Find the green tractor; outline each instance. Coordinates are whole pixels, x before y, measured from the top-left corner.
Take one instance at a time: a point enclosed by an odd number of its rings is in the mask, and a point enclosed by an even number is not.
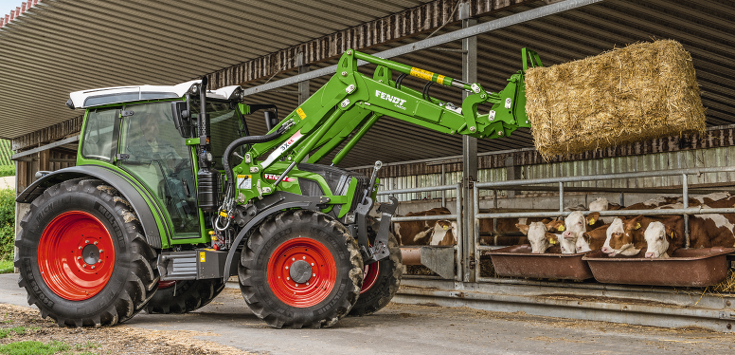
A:
[[[209,91],[206,78],[173,86],[113,87],[72,93],[66,106],[86,109],[76,166],[44,174],[18,196],[17,203],[31,203],[16,237],[16,267],[20,269],[19,285],[27,290],[29,301],[62,326],[91,326],[112,325],[129,320],[143,309],[150,313],[186,313],[204,306],[217,296],[231,275],[238,275],[242,297],[255,314],[273,327],[329,327],[346,315],[368,315],[387,305],[398,289],[403,271],[399,246],[389,227],[398,202],[393,198],[378,207],[379,221],[369,217],[377,194],[379,161],[370,177],[335,167],[382,115],[386,115],[447,134],[460,134],[483,138],[508,137],[517,127],[530,127],[526,114],[523,76],[529,59],[532,66],[542,65],[536,53],[523,49],[524,68],[510,78],[508,86],[499,93],[486,92],[478,83],[466,83],[435,73],[350,50],[341,57],[336,74],[309,99],[280,121],[274,105],[243,104],[243,89],[237,85]],[[430,97],[428,88],[434,83],[470,92],[460,107]],[[251,136],[245,117],[263,109],[268,131],[267,135]],[[422,93],[401,84],[408,74],[428,81]],[[372,78],[358,72],[358,59],[377,65]],[[478,113],[479,104],[493,105],[487,113]],[[318,163],[339,148],[328,165]],[[394,81],[393,72],[401,73]]]

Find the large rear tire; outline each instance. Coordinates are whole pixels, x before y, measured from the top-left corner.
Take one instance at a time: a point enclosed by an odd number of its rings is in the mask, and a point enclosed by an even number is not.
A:
[[[146,307],[147,313],[160,313],[164,314],[175,313],[187,313],[203,307],[210,303],[214,298],[220,294],[225,287],[225,282],[220,278],[215,279],[168,281],[159,282],[158,290]]]
[[[15,244],[18,249],[15,265],[20,271],[19,286],[25,288],[28,294],[28,304],[37,306],[44,318],[48,316],[55,320],[59,326],[91,326],[112,325],[129,320],[143,308],[157,290],[159,276],[155,267],[156,251],[147,244],[138,220],[129,203],[120,196],[115,189],[96,179],[73,179],[52,186],[32,202],[29,211],[20,222],[21,229],[16,237]]]
[[[364,316],[372,314],[378,311],[388,305],[397,292],[402,278],[403,272],[402,256],[398,242],[394,235],[390,232],[388,243],[390,253],[389,257],[369,265],[364,265],[364,278],[360,296],[350,312],[349,316]]]
[[[362,261],[357,242],[343,225],[326,214],[307,210],[285,211],[267,219],[253,232],[242,252],[239,273],[240,288],[247,304],[256,315],[273,328],[291,327],[296,328],[307,327],[316,328],[332,326],[348,313],[358,298],[363,278]]]

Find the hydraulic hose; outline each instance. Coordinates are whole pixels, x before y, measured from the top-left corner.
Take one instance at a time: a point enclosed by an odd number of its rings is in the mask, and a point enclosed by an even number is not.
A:
[[[236,148],[245,144],[251,144],[267,142],[276,139],[285,133],[292,125],[286,124],[282,124],[275,132],[261,136],[252,136],[239,138],[230,143],[225,150],[223,158],[223,163],[227,179],[227,183],[228,189],[226,189],[227,193],[230,193],[234,195],[234,174],[229,161],[230,156]],[[229,197],[235,197],[233,196],[226,196],[226,200]]]

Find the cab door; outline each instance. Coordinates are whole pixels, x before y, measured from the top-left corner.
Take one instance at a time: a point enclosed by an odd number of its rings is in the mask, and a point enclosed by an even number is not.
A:
[[[137,179],[156,198],[158,203],[167,213],[174,231],[174,239],[201,238],[201,227],[197,201],[191,148],[185,144],[185,139],[181,137],[172,120],[171,102],[151,103],[125,105],[120,127],[119,152],[117,164]]]

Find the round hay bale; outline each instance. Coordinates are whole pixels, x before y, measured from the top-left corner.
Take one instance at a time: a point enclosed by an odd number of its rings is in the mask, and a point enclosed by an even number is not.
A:
[[[527,103],[526,110],[531,123],[536,148],[545,159],[561,154],[575,154],[597,149],[689,133],[703,133],[705,129],[705,109],[702,104],[691,56],[676,40],[661,40],[651,43],[638,43],[581,60],[548,67],[533,68],[528,70],[525,77]]]

